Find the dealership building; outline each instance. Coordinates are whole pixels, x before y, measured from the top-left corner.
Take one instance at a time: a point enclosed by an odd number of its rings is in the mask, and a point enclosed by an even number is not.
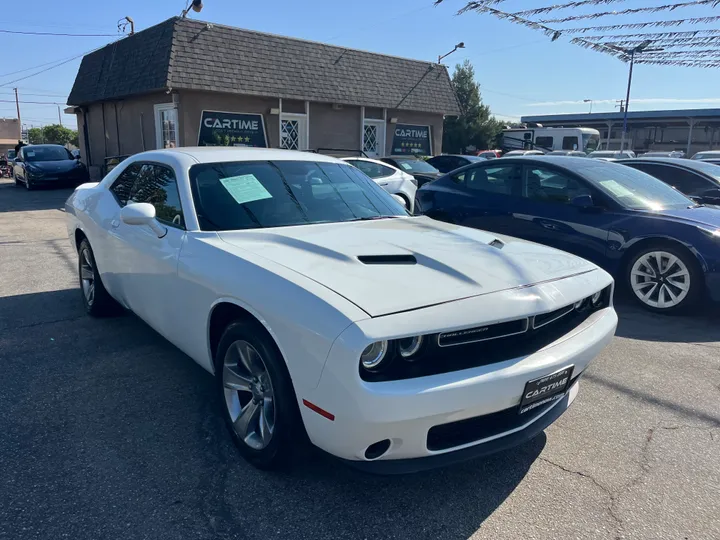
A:
[[[365,152],[369,156],[412,154],[428,155],[441,153],[443,116],[459,114],[459,106],[446,68],[441,65],[197,21],[184,18],[172,18],[84,56],[69,98],[67,111],[77,115],[81,155],[96,179],[107,161],[150,149],[200,145],[251,146],[323,151]]]
[[[680,150],[690,156],[698,151],[716,149],[720,146],[720,109],[689,109],[683,110],[628,111],[628,133],[625,147],[639,152]],[[600,133],[601,149],[620,149],[624,117],[624,112],[608,112],[606,113],[539,115],[523,116],[520,122],[541,124],[546,127],[587,127],[597,129]]]

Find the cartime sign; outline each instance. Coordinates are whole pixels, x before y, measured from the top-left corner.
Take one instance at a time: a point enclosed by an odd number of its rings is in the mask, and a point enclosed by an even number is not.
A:
[[[432,155],[430,135],[430,126],[423,126],[404,124],[395,124],[392,148],[392,155],[408,154]]]
[[[202,111],[198,142],[198,146],[234,146],[267,147],[267,141],[262,114]]]

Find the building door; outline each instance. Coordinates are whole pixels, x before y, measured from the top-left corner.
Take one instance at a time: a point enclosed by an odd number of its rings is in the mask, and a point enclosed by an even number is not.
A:
[[[365,119],[363,127],[363,140],[362,149],[368,157],[382,157],[385,153],[385,120],[377,120]]]
[[[308,142],[307,119],[306,115],[300,114],[294,114],[282,113],[280,120],[280,148],[294,150],[308,150]]]
[[[175,104],[171,103],[165,104],[156,104],[154,107],[156,138],[156,149],[173,148],[179,146],[178,141],[178,112]]]

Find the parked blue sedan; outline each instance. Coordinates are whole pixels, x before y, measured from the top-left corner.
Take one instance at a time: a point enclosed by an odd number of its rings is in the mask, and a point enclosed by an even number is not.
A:
[[[673,188],[645,173],[620,164],[574,157],[532,156],[488,161],[458,169],[425,186],[417,192],[421,212],[433,218],[530,240],[576,254],[594,262],[614,274],[617,280],[626,283],[637,301],[650,310],[666,313],[680,311],[693,305],[708,293],[713,300],[720,301],[720,210],[698,205]]]

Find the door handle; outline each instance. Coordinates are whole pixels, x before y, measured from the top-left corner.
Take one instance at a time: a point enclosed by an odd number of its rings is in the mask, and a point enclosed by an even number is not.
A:
[[[111,220],[111,227],[115,229],[115,228],[119,227],[120,223],[120,221],[116,219],[115,218],[112,222]]]

